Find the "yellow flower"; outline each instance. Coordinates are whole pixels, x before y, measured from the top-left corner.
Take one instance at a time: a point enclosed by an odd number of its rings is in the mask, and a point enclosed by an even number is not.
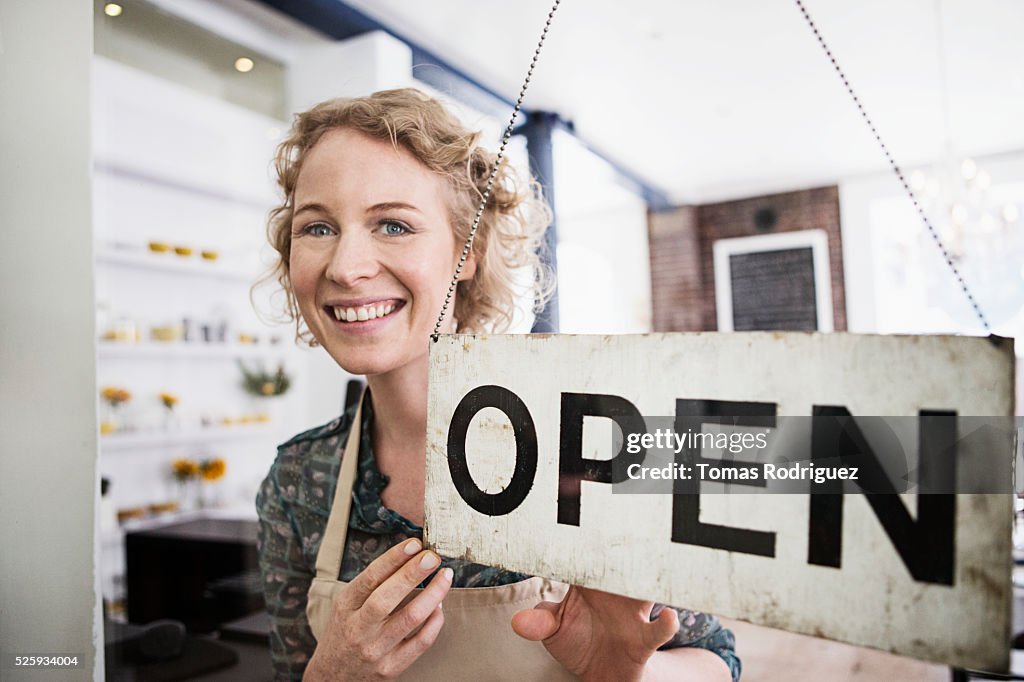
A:
[[[173,409],[178,402],[177,396],[167,392],[162,392],[158,395],[161,401],[167,409]]]
[[[108,386],[103,388],[100,395],[112,405],[117,405],[123,402],[127,402],[131,399],[132,395],[128,390],[117,387]]]
[[[180,458],[173,461],[173,473],[176,479],[183,481],[196,477],[200,472],[200,465],[192,459]]]
[[[219,479],[224,476],[226,469],[226,464],[224,460],[218,457],[213,459],[205,460],[200,464],[200,469],[203,479],[207,481],[214,481]]]
[[[260,392],[265,396],[270,396],[274,395],[276,391],[276,387],[274,382],[268,381],[262,384],[260,388]]]

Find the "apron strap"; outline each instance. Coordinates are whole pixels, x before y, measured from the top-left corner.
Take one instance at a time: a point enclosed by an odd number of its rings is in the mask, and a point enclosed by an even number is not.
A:
[[[365,390],[359,401],[343,454],[331,510],[316,561],[317,578],[333,581],[338,580],[346,540],[352,500],[352,494],[357,468],[361,438],[362,405],[365,395]]]

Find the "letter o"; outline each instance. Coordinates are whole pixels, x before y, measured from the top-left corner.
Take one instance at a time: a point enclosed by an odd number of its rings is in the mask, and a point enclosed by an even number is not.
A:
[[[452,416],[447,441],[447,454],[449,469],[455,488],[464,501],[476,511],[491,516],[506,515],[518,507],[529,493],[534,482],[538,461],[538,450],[535,426],[526,406],[516,394],[505,388],[494,385],[483,385],[473,389],[463,397]],[[507,488],[501,492],[492,494],[481,490],[470,474],[465,449],[465,443],[471,421],[479,411],[487,407],[493,407],[502,411],[511,423],[516,444],[516,460],[512,478]]]

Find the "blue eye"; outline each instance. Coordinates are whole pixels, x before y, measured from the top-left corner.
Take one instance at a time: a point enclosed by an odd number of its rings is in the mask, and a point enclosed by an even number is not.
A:
[[[303,233],[315,236],[330,236],[334,231],[327,225],[322,223],[314,223],[303,228]]]
[[[410,229],[402,223],[388,220],[389,221],[383,221],[380,225],[380,229],[385,236],[399,236],[410,232]]]

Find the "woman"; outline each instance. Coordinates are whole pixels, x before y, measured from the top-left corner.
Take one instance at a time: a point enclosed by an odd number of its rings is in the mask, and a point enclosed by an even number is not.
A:
[[[271,215],[268,234],[280,257],[276,272],[301,337],[323,347],[346,372],[367,376],[368,389],[358,408],[283,445],[256,498],[260,521],[260,563],[272,625],[271,644],[277,679],[482,679],[727,680],[740,674],[732,637],[714,618],[436,555],[422,546],[428,343],[495,158],[435,101],[412,89],[380,92],[365,98],[328,101],[297,117],[290,136],[277,151],[277,172],[285,200]],[[502,331],[511,320],[516,269],[531,269],[537,301],[545,296],[547,280],[536,254],[549,214],[532,187],[522,189],[506,166],[499,173],[443,326],[443,332]]]

